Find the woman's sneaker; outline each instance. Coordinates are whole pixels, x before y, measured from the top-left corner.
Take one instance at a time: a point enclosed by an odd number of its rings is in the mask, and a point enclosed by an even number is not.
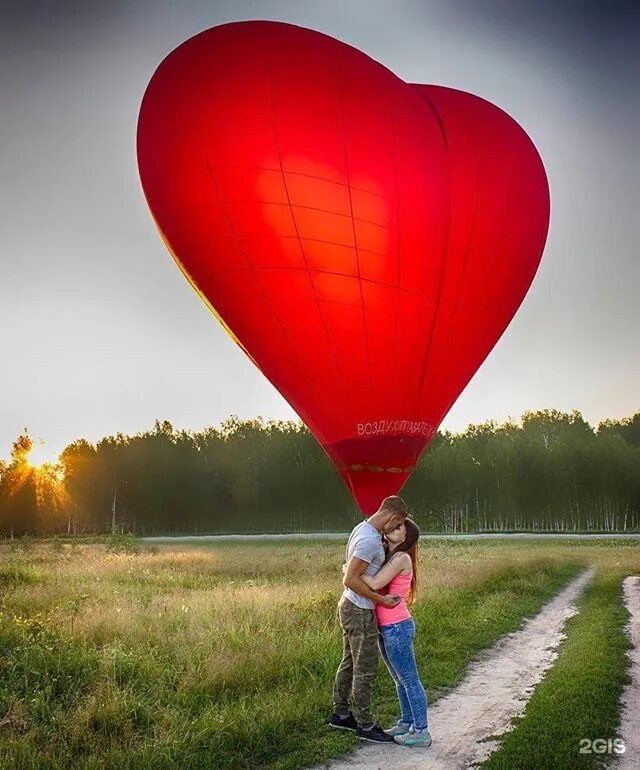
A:
[[[397,736],[404,735],[410,732],[412,726],[410,723],[406,723],[399,720],[396,724],[389,728],[384,730],[386,734],[393,737]]]
[[[413,730],[402,735],[396,735],[393,739],[397,744],[409,747],[419,747],[428,748],[432,742],[432,738],[427,728],[417,731]]]
[[[367,729],[358,725],[356,732],[356,736],[360,739],[378,743],[386,743],[393,742],[394,738],[386,733],[376,722],[371,727]]]

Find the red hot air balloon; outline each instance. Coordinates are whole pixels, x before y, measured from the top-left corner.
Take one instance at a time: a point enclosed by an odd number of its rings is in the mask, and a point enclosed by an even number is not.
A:
[[[282,23],[254,21],[220,25],[187,40],[164,59],[149,82],[140,111],[137,140],[140,175],[148,204],[163,237],[180,268],[242,348],[303,419],[328,454],[365,515],[374,512],[384,496],[396,493],[408,478],[422,452],[453,403],[503,333],[530,286],[543,252],[549,220],[549,192],[544,168],[535,147],[517,123],[497,107],[473,95],[443,87],[408,84],[365,54],[324,34]]]

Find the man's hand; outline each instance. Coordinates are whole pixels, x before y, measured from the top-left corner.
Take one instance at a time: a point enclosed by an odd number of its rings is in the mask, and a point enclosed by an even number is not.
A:
[[[393,594],[381,596],[380,604],[388,608],[392,608],[396,606],[400,601],[400,596]]]

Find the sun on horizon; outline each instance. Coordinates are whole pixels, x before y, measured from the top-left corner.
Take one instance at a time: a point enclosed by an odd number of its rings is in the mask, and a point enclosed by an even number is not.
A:
[[[39,469],[46,465],[53,466],[57,465],[60,460],[60,456],[53,449],[49,448],[45,442],[34,442],[26,458],[27,464],[35,469]]]

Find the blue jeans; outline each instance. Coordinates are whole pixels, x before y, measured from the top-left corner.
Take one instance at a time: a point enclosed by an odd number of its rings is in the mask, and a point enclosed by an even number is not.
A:
[[[395,683],[401,710],[401,721],[407,724],[412,724],[415,730],[420,730],[428,727],[427,712],[427,696],[420,679],[416,664],[413,646],[415,634],[415,623],[412,617],[400,622],[380,627],[378,639],[380,651],[384,661]]]

